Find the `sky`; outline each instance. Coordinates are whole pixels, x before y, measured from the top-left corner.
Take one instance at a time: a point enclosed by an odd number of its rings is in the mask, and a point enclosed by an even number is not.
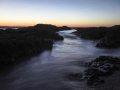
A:
[[[64,26],[64,25],[72,27],[83,27],[104,26],[108,26],[119,25],[120,23],[120,0],[0,0],[0,26],[32,26],[39,23],[48,24],[52,24],[58,26]]]

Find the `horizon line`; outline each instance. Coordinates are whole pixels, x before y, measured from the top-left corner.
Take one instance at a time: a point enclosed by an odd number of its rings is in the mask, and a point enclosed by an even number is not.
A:
[[[62,26],[56,25],[54,26],[60,27],[64,26],[71,27],[110,27],[118,25],[120,25],[120,24],[116,24],[114,25],[106,26],[100,25],[102,26],[88,26],[90,25],[86,26],[75,26],[63,25]],[[1,25],[0,28],[4,27],[2,28],[9,27],[28,27],[35,26],[37,24],[33,25],[21,25],[23,26],[19,25],[15,26],[7,25]],[[40,24],[44,24],[42,23],[40,23]],[[52,25],[54,24],[49,24]],[[45,25],[46,25],[46,24],[45,23]],[[38,23],[38,24],[39,24],[39,23]]]

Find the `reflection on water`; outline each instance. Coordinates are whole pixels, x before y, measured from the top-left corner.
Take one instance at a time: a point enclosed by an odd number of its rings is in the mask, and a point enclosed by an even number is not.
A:
[[[120,49],[110,49],[112,50],[104,49],[100,49],[95,47],[95,42],[93,41],[81,39],[75,35],[70,32],[76,31],[74,30],[71,30],[67,31],[61,31],[58,33],[64,37],[64,41],[59,41],[54,43],[52,51],[45,51],[39,55],[32,57],[25,61],[11,67],[5,71],[0,73],[0,90],[93,90],[93,88],[87,87],[84,81],[72,81],[67,79],[66,76],[70,73],[82,73],[85,68],[84,65],[84,63],[90,61],[95,58],[101,55],[107,55],[120,57],[119,55],[120,51]]]

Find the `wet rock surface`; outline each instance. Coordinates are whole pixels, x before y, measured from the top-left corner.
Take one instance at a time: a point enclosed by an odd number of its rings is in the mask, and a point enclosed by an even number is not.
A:
[[[106,81],[100,77],[102,77],[110,75],[117,69],[119,68],[120,63],[120,59],[115,57],[105,56],[101,56],[97,58],[91,62],[90,62],[86,65],[88,65],[88,70],[87,68],[84,72],[84,76],[83,76],[86,81],[88,85],[95,86],[96,84],[103,83]]]

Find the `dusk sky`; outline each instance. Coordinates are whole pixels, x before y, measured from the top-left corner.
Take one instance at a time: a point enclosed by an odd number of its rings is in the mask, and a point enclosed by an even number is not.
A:
[[[120,24],[120,0],[0,0],[0,26],[31,26],[40,23],[47,24],[51,24],[59,26],[67,25],[68,26],[75,27],[73,26],[82,27],[101,26],[111,26]]]

